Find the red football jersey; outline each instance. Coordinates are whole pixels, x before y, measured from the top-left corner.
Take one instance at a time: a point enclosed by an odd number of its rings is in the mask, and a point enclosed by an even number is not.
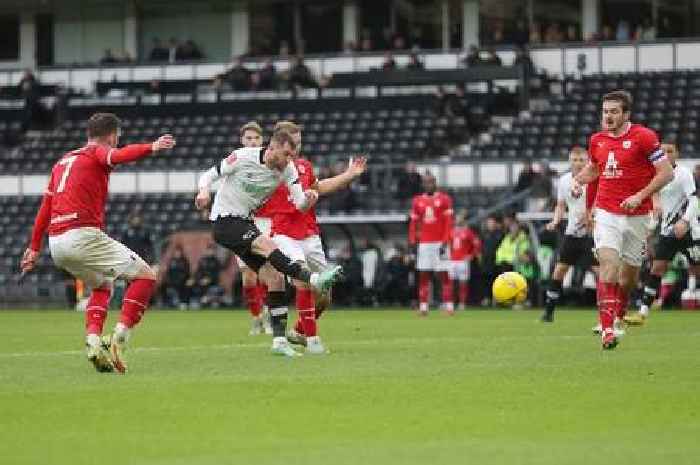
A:
[[[448,194],[437,191],[433,195],[425,193],[417,195],[413,198],[412,209],[410,214],[409,233],[409,243],[414,244],[418,242],[422,243],[441,242],[445,243],[449,242],[453,216],[452,199]]]
[[[476,255],[480,254],[481,245],[481,241],[471,228],[464,226],[466,227],[454,227],[451,232],[450,240],[450,259],[455,261],[468,259],[470,260]]]
[[[655,175],[654,164],[664,160],[665,156],[655,132],[639,124],[631,124],[627,131],[618,137],[614,137],[606,131],[596,133],[590,138],[589,151],[592,161],[597,164],[599,170],[598,187],[595,202],[595,206],[609,212],[622,215],[633,216],[647,214],[652,208],[652,202],[651,197],[645,199],[639,207],[631,211],[626,210],[620,207],[620,203],[641,190],[648,185]]]
[[[286,185],[280,185],[268,202],[271,205],[268,207],[272,214],[272,234],[278,234],[285,235],[294,239],[301,240],[311,236],[320,234],[320,230],[318,226],[315,211],[315,207],[303,212],[298,210],[290,199],[288,189]],[[306,159],[299,157],[294,160],[295,165],[299,176],[299,180],[303,189],[307,190],[317,183],[317,179],[315,175],[312,163]]]

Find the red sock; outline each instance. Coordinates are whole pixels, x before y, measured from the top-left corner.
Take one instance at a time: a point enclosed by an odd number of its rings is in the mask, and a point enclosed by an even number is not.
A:
[[[267,285],[261,282],[258,282],[257,289],[256,287],[257,291],[258,300],[262,309],[263,305],[264,306],[267,300],[268,289]]]
[[[419,274],[419,282],[418,297],[419,303],[423,304],[423,303],[427,304],[429,300],[430,284],[430,272],[420,271]]]
[[[298,333],[302,335],[305,335],[303,324],[300,311],[298,311],[298,315],[294,328],[294,330]]]
[[[303,289],[297,288],[296,293],[296,304],[299,314],[299,318],[303,330],[303,334],[308,337],[317,336],[317,329],[314,304],[314,297],[313,292],[309,289]]]
[[[460,281],[459,286],[459,299],[460,303],[465,304],[465,306],[468,300],[469,289],[468,282],[466,281]]]
[[[446,272],[440,272],[440,277],[442,285],[442,304],[453,303],[453,282],[448,273]]]
[[[621,319],[625,316],[629,303],[629,293],[623,287],[618,285],[618,307],[616,313],[617,318]]]
[[[85,315],[86,333],[89,334],[94,334],[101,335],[103,330],[104,323],[107,316],[107,310],[111,296],[111,289],[107,288],[96,288],[92,290],[87,306]]]
[[[243,288],[243,292],[249,312],[254,317],[258,317],[261,312],[261,300],[260,302],[258,291],[256,286],[247,286]]]
[[[156,284],[155,280],[147,279],[135,279],[128,286],[123,299],[122,308],[119,321],[128,328],[135,326],[141,319],[148,306]]]
[[[613,283],[599,282],[598,287],[597,286],[599,317],[601,325],[604,332],[612,329],[615,314],[618,307],[618,283]]]

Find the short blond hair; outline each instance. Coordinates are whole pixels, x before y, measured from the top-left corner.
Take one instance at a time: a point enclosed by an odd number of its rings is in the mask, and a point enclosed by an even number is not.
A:
[[[572,148],[569,153],[569,156],[579,155],[584,156],[588,159],[588,153],[586,149],[580,146],[577,145],[573,147]]]
[[[301,132],[300,126],[291,121],[283,120],[277,122],[274,127],[274,131],[284,131],[290,134],[296,134]]]
[[[242,137],[245,133],[246,131],[250,130],[255,132],[259,134],[258,135],[262,136],[263,131],[261,126],[255,121],[250,121],[242,126],[239,131],[240,136]]]

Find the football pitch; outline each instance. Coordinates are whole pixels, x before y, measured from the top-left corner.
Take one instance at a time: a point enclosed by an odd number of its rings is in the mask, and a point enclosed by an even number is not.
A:
[[[697,464],[700,458],[700,312],[655,313],[647,327],[630,329],[617,350],[604,353],[590,329],[595,319],[593,311],[561,311],[553,325],[539,324],[536,311],[477,310],[462,312],[451,318],[435,312],[423,320],[410,311],[332,311],[321,320],[322,334],[331,354],[290,359],[269,355],[269,336],[248,337],[248,316],[243,312],[192,312],[150,311],[133,337],[129,375],[97,374],[87,362],[82,349],[82,315],[68,311],[0,311],[0,464],[121,464],[307,464],[540,464]]]

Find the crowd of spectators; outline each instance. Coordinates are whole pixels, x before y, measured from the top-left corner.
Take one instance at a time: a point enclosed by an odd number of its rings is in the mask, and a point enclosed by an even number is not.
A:
[[[227,70],[214,78],[214,86],[218,89],[230,88],[235,91],[257,91],[311,88],[324,87],[327,78],[323,78],[318,82],[305,62],[302,56],[296,56],[291,59],[288,70],[278,72],[271,58],[266,59],[258,69],[254,69],[245,63],[244,57],[235,57]]]
[[[199,46],[191,39],[181,41],[173,37],[165,44],[161,39],[157,38],[153,38],[151,50],[147,60],[154,62],[163,62],[174,63],[182,61],[188,61],[201,60],[205,58],[205,54],[201,50]]]

